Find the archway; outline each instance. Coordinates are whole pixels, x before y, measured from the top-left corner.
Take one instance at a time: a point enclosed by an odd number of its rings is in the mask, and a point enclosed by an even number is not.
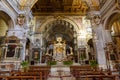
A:
[[[2,11],[0,11],[0,32],[1,32],[0,36],[4,36],[6,33],[6,31],[13,27],[13,23],[11,18],[6,12]]]
[[[36,32],[39,32],[37,33],[42,32],[43,32],[44,40],[45,45],[48,46],[49,44],[50,43],[54,41],[55,41],[55,40],[57,36],[61,36],[63,39],[64,40],[71,46],[74,48],[77,47],[77,32],[79,31],[79,27],[78,26],[75,22],[70,19],[65,17],[65,18],[61,16],[56,16],[58,17],[50,17],[46,19],[48,20],[43,21],[45,22],[41,24],[40,27],[39,26]]]
[[[113,66],[112,64],[113,68],[117,68],[118,65],[119,67],[118,63],[119,65],[120,55],[120,17],[119,19],[120,15],[120,12],[114,12],[114,14],[113,12],[107,20],[106,25],[106,29],[110,30],[111,31],[111,35],[113,42],[112,47],[111,45],[112,49],[111,49],[109,54],[110,58],[110,62],[111,60],[114,65]]]
[[[63,44],[65,42],[66,49],[63,50],[65,50],[65,54],[70,54],[70,50],[71,52],[70,47],[71,47],[74,54],[77,55],[77,48],[76,50],[77,46],[77,31],[79,31],[79,28],[77,24],[72,20],[68,18],[61,16],[56,16],[58,17],[52,16],[53,17],[49,16],[51,17],[47,17],[47,20],[41,21],[44,23],[40,23],[42,24],[38,27],[37,28],[35,32],[39,34],[39,32],[41,36],[42,33],[42,45],[40,46],[44,46],[45,50],[45,54],[47,53],[48,49],[51,49],[51,44],[53,47],[54,43],[57,43],[57,38],[59,37],[63,38],[62,39],[61,43]],[[54,54],[50,52],[52,51],[49,50],[49,53],[52,54]],[[39,35],[37,36],[41,37]]]
[[[0,45],[3,44],[6,35],[7,36],[7,32],[12,25],[11,25],[12,23],[11,21],[12,21],[9,15],[3,11],[0,11]],[[1,50],[0,50],[1,51]],[[1,52],[0,53],[1,53]]]

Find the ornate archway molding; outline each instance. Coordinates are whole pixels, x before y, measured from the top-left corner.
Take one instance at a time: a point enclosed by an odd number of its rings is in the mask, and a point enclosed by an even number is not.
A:
[[[10,24],[12,23],[12,25],[8,27],[8,29],[13,28],[14,28],[16,22],[15,21],[15,17],[16,17],[12,10],[8,9],[10,7],[6,7],[4,3],[0,3],[0,11],[2,11],[7,14],[10,18],[11,19],[11,23]]]
[[[49,17],[44,21],[43,22],[38,28],[39,29],[35,29],[38,30],[35,32],[44,32],[45,30],[45,26],[50,23],[57,20],[58,19],[60,19],[70,23],[72,25],[73,25],[75,31],[78,32],[80,28],[79,27],[73,20],[68,17],[57,16],[57,17],[52,16],[51,18],[51,16]]]
[[[112,16],[112,19],[116,13],[120,14],[120,10],[115,10],[113,11],[108,15],[110,16],[107,16],[104,22],[104,25],[102,25],[106,28],[104,29],[110,30],[111,29],[111,25],[113,21],[110,20]]]

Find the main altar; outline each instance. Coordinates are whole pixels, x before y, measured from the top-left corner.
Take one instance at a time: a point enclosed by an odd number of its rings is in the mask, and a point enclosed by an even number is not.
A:
[[[53,59],[56,61],[62,61],[66,59],[66,46],[65,42],[62,42],[62,38],[60,37],[58,37],[57,40],[57,42],[54,42],[53,55]]]
[[[69,54],[65,54],[67,53],[66,48],[66,42],[62,40],[62,37],[57,37],[55,42],[54,40],[54,44],[49,45],[49,47],[48,47],[46,55],[49,56],[51,56],[53,61],[61,62],[64,61],[68,60],[70,58],[67,56],[73,56],[72,46],[71,48],[69,45],[70,53]]]
[[[53,45],[50,45],[50,46],[47,51],[46,55],[48,55],[52,56],[52,61],[56,61],[58,63],[55,65],[51,66],[50,73],[47,80],[62,80],[60,79],[65,80],[69,80],[67,79],[71,80],[75,80],[75,79],[70,72],[70,67],[63,64],[63,61],[68,61],[69,60],[68,57],[69,55],[73,55],[72,49],[73,48],[69,47],[70,49],[70,53],[68,54],[66,54],[66,45],[65,41],[62,40],[62,37],[58,37],[57,36],[56,41],[55,40]],[[49,50],[52,49],[54,50],[50,50],[54,52],[50,52]]]

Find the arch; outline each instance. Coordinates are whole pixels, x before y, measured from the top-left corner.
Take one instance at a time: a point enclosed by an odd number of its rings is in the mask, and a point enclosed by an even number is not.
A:
[[[13,25],[11,17],[5,12],[4,11],[0,11],[0,24],[1,22],[0,26],[1,30],[0,31],[2,31],[2,34],[0,36],[2,36],[6,35],[6,32],[13,26],[12,23]]]
[[[14,11],[9,11],[11,10],[6,7],[5,6],[4,4],[0,4],[1,8],[0,7],[0,12],[4,12],[6,15],[7,16],[9,17],[10,21],[8,24],[9,24],[9,29],[14,28],[16,22],[15,21],[15,17],[16,17],[14,13],[12,12]],[[8,21],[8,20],[7,19],[7,21]]]
[[[72,24],[65,21],[65,20],[55,20],[47,24],[47,26],[45,26],[46,30],[45,29],[44,36],[47,36],[45,37],[48,40],[48,38],[50,38],[51,37],[51,39],[55,39],[55,36],[59,35],[59,36],[62,36],[63,38],[67,40],[71,40],[73,38],[73,33],[74,33],[73,26]],[[56,35],[54,35],[54,37],[51,37],[51,34],[53,36],[53,34],[56,34]],[[69,32],[67,33],[67,32]],[[72,26],[72,27],[71,26]],[[48,34],[49,33],[49,34]],[[66,36],[67,35],[67,36]]]
[[[53,17],[49,17],[38,27],[37,32],[41,31],[39,32],[44,32],[45,30],[45,26],[49,23],[57,20],[58,19]],[[67,17],[62,17],[61,21],[62,20],[63,20],[72,24],[76,32],[78,32],[79,28],[79,26],[71,19]]]
[[[11,19],[9,15],[2,11],[0,11],[0,18],[2,18],[8,26],[9,24],[8,20],[10,20]]]
[[[109,16],[105,19],[104,25],[105,29],[106,29],[110,30],[111,28],[111,27],[110,24],[111,26],[110,22],[110,20],[112,24],[112,19],[115,15],[116,14],[120,14],[120,11],[118,10],[114,10],[116,11],[112,11]],[[109,24],[109,25],[108,26],[108,24]]]

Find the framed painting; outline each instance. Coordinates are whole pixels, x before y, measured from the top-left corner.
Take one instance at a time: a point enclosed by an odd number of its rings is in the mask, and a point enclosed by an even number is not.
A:
[[[34,48],[32,54],[32,59],[35,60],[39,60],[40,56],[40,48]]]
[[[15,55],[16,45],[8,45],[7,50],[6,57],[14,57]]]
[[[4,49],[4,53],[2,54],[6,54],[4,56],[5,59],[19,59],[20,57],[21,52],[21,48],[16,45],[18,44],[8,44],[8,46]]]

